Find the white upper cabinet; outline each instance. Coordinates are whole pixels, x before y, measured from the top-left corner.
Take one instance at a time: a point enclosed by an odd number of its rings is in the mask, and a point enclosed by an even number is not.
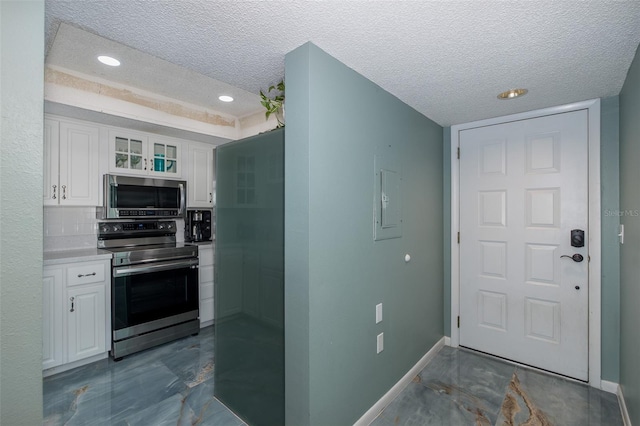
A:
[[[59,122],[55,120],[44,119],[44,147],[43,196],[43,201],[45,205],[59,205]]]
[[[181,171],[180,152],[182,148],[182,144],[178,141],[165,139],[155,136],[150,136],[149,140],[150,174],[168,177],[181,177]]]
[[[148,140],[145,135],[122,130],[122,131],[111,130],[109,133],[109,171],[115,173],[143,175],[148,174],[148,159],[147,150]]]
[[[181,155],[182,145],[180,141],[148,134],[135,132],[123,129],[113,129],[108,132],[109,136],[109,172],[118,174],[139,175],[148,175],[169,178],[181,178]]]
[[[214,160],[213,153],[214,149],[212,145],[192,143],[189,146],[188,162],[190,167],[188,177],[187,191],[188,197],[187,206],[193,208],[197,207],[204,208],[212,208],[213,204],[214,190],[213,186]]]
[[[80,123],[45,119],[44,134],[44,176],[43,201],[45,205],[94,206],[100,205],[100,177],[99,162],[100,132],[99,127]]]

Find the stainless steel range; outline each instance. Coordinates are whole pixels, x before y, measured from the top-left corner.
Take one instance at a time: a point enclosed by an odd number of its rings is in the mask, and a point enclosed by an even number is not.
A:
[[[113,252],[111,289],[112,321],[112,340],[111,355],[117,361],[126,355],[182,337],[199,332],[198,260],[198,246],[176,243],[176,222],[171,220],[133,220],[117,222],[99,222],[98,247]]]

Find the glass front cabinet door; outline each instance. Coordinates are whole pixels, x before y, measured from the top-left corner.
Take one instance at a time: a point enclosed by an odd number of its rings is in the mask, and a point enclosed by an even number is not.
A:
[[[153,156],[150,171],[151,174],[159,174],[164,176],[175,177],[180,176],[178,168],[179,166],[178,155],[180,150],[177,142],[169,141],[164,139],[160,139],[155,137],[150,137],[149,145],[152,149]]]
[[[151,175],[177,178],[181,177],[179,167],[181,146],[179,142],[150,135],[128,131],[113,130],[109,132],[110,172],[118,174],[141,175]]]

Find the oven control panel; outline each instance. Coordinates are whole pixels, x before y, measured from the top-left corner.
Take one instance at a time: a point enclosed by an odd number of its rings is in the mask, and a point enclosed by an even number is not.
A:
[[[141,233],[176,233],[176,225],[175,221],[133,221],[131,222],[103,222],[98,224],[98,231],[99,236],[104,235],[111,235],[111,236],[120,234]]]

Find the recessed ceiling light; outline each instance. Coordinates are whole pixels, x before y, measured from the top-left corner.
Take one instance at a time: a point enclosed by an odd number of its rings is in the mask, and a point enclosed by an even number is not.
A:
[[[103,55],[102,56],[98,56],[98,60],[102,63],[109,66],[118,66],[120,65],[120,61],[112,57]]]
[[[500,93],[497,97],[502,100],[507,100],[522,96],[523,96],[528,93],[527,89],[520,88],[518,89],[513,89]]]
[[[233,97],[226,95],[220,95],[218,99],[223,102],[231,102],[235,99]]]

